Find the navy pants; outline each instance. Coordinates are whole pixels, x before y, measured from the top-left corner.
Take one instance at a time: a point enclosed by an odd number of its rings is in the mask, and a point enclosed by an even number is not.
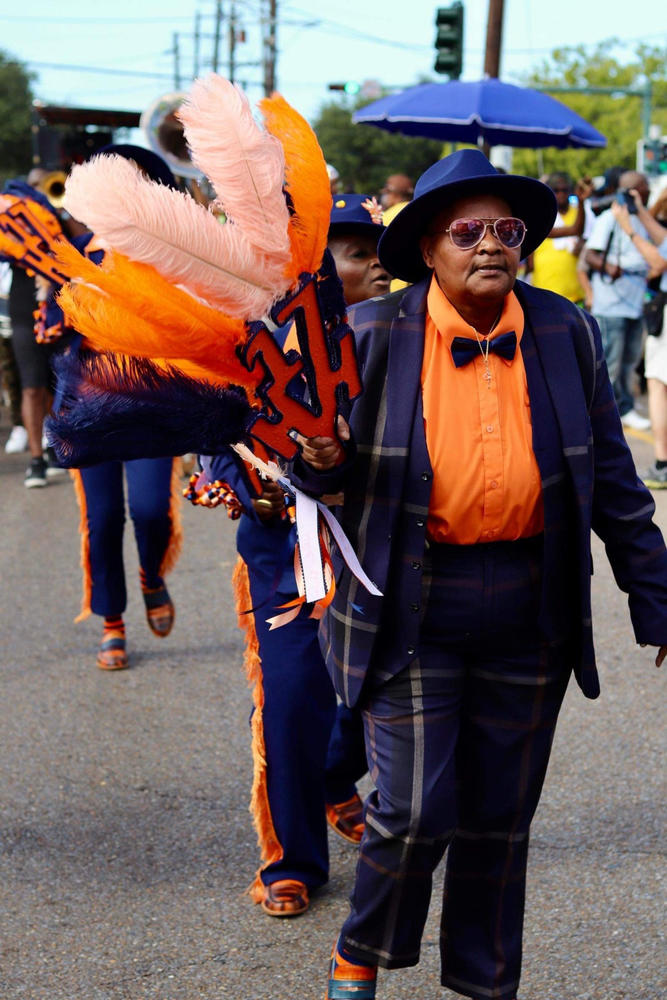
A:
[[[442,985],[480,1000],[508,1000],[516,995],[519,980],[529,827],[542,789],[557,717],[568,681],[565,650],[546,643],[536,630],[541,575],[542,539],[468,546],[430,546],[425,560],[423,620],[417,658],[397,676],[369,690],[363,707],[370,771],[377,787],[367,802],[366,823],[349,917],[342,928],[345,947],[352,956],[390,968],[416,965],[431,894],[433,872],[448,849],[441,928]]]
[[[126,462],[112,461],[82,469],[81,477],[86,499],[86,513],[89,537],[89,556],[91,579],[91,611],[102,616],[122,615],[126,607],[127,598],[123,556],[123,538],[125,518],[124,473],[127,483],[129,512],[133,523],[140,564],[145,573],[147,587],[160,586],[160,568],[171,538],[172,526],[170,517],[172,458],[140,459]]]
[[[325,802],[342,803],[354,795],[356,781],[367,772],[362,718],[359,710],[336,704],[335,692],[323,660],[318,641],[318,622],[303,615],[271,632],[265,619],[275,613],[275,607],[293,597],[294,580],[292,568],[285,573],[279,589],[267,603],[267,586],[287,556],[291,568],[295,536],[289,526],[269,528],[241,519],[236,543],[247,566],[260,656],[264,697],[262,716],[266,755],[267,793],[273,825],[284,856],[261,871],[261,879],[265,886],[281,879],[297,879],[313,890],[327,881],[329,866]]]

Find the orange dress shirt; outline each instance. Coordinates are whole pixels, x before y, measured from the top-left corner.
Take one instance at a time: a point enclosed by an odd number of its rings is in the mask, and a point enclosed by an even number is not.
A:
[[[517,337],[517,349],[512,362],[489,352],[488,363],[492,378],[487,383],[483,353],[462,368],[455,368],[450,349],[454,336],[475,337],[475,332],[444,295],[434,276],[428,293],[424,353],[421,377],[426,442],[434,476],[427,525],[428,537],[435,542],[465,544],[532,537],[543,530],[544,521],[540,474],[532,448],[532,424],[526,374],[520,348],[524,325],[523,311],[513,291],[506,297],[501,317],[491,336],[514,330]]]

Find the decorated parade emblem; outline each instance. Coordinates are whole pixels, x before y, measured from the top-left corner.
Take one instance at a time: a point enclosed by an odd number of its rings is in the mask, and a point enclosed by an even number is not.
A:
[[[250,433],[268,448],[286,459],[292,458],[296,451],[296,434],[307,438],[320,434],[334,435],[335,419],[342,406],[359,395],[361,387],[352,334],[345,321],[345,308],[341,284],[336,274],[331,256],[327,251],[320,271],[306,280],[296,291],[273,310],[272,317],[279,327],[293,322],[300,350],[284,353],[264,323],[251,324],[249,341],[241,351],[241,358],[248,370],[263,373],[255,392],[263,405],[249,427]]]

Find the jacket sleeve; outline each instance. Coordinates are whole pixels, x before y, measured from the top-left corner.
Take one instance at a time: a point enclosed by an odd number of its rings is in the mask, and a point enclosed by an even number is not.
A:
[[[252,503],[254,494],[245,471],[244,463],[230,448],[220,453],[212,456],[199,456],[200,461],[204,475],[212,482],[219,480],[228,484],[236,495],[243,508],[243,512],[253,520],[259,522]]]
[[[629,608],[637,642],[653,645],[667,644],[667,552],[661,531],[654,521],[655,505],[651,494],[638,478],[632,455],[626,441],[608,375],[597,324],[592,322],[597,363],[596,387],[590,412],[593,436],[594,484],[592,508],[592,528],[603,541],[617,584],[621,590],[629,595]]]

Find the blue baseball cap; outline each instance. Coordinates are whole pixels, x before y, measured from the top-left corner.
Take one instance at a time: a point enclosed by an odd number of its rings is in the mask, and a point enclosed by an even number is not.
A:
[[[342,233],[366,233],[374,235],[379,239],[385,228],[381,221],[374,221],[371,211],[364,204],[372,205],[371,199],[365,194],[348,193],[334,196],[329,227],[329,237]],[[381,218],[381,210],[378,206],[379,213]]]

